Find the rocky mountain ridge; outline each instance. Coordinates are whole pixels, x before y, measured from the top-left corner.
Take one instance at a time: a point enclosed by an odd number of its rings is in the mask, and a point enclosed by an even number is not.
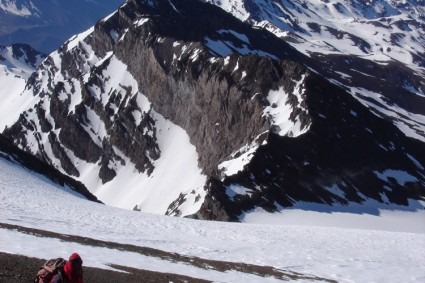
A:
[[[283,38],[296,49],[320,63],[316,70],[321,69],[320,73],[335,83],[345,88],[357,99],[375,112],[379,116],[391,120],[407,135],[423,141],[425,105],[424,93],[425,85],[425,53],[424,31],[425,23],[424,1],[404,1],[382,0],[361,1],[353,0],[348,1],[336,0],[282,0],[276,1],[256,0],[252,1],[238,0],[227,0],[221,1],[209,0],[205,1],[217,5],[228,12],[258,28],[264,28]]]
[[[280,0],[276,1],[258,0],[251,1],[241,0],[205,0],[208,2],[217,5],[240,19],[248,22],[255,26],[266,28],[281,37],[286,39],[304,54],[346,54],[355,55],[379,62],[398,61],[409,66],[414,69],[424,67],[423,38],[423,30],[425,18],[424,0],[412,1],[377,0],[364,1],[354,0],[345,1],[339,0]]]
[[[323,77],[327,68],[311,57],[305,56],[283,40],[266,31],[239,21],[215,6],[192,0],[178,1],[139,1],[129,0],[114,13],[86,32],[73,37],[43,62],[31,76],[22,95],[33,101],[14,124],[9,125],[3,133],[26,151],[84,183],[90,191],[105,203],[120,207],[164,214],[222,220],[239,220],[245,214],[258,208],[273,212],[298,203],[311,202],[332,206],[373,201],[376,207],[396,204],[407,209],[419,209],[419,200],[423,200],[425,182],[424,165],[425,147],[423,142],[408,137],[393,123],[376,115],[338,84]]]

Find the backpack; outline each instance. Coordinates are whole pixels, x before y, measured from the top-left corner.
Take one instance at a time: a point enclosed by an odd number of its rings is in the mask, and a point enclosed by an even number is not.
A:
[[[35,283],[50,283],[50,282],[54,276],[55,275],[59,272],[62,272],[64,266],[66,262],[66,260],[62,258],[57,258],[55,259],[51,259],[47,261],[46,262],[40,269],[37,274],[36,278],[34,280]]]

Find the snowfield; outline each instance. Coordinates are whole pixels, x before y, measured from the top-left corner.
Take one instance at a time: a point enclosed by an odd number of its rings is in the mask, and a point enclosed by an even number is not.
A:
[[[18,165],[0,158],[0,222],[64,234],[77,235],[105,241],[151,248],[206,259],[245,263],[264,266],[271,266],[286,272],[295,272],[343,282],[425,282],[425,214],[423,209],[415,212],[388,211],[375,215],[355,215],[351,213],[321,213],[298,209],[292,209],[273,216],[260,212],[247,215],[246,221],[269,222],[269,224],[211,222],[162,216],[120,209],[88,201],[70,190],[57,186],[42,176],[32,173]],[[64,257],[75,251],[80,253],[86,266],[112,269],[108,264],[118,264],[142,269],[186,275],[216,282],[281,282],[281,279],[234,271],[222,272],[121,250],[66,242],[53,238],[39,237],[15,230],[0,228],[0,252],[45,258]],[[311,282],[311,280],[302,279],[295,282]]]

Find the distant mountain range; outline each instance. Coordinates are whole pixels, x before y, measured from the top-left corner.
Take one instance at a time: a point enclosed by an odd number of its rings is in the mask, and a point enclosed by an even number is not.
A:
[[[240,19],[256,26],[264,28],[287,40],[300,51],[306,54],[325,54],[356,55],[365,59],[381,62],[398,61],[411,67],[424,67],[424,39],[425,1],[421,0],[404,1],[390,0],[319,0],[315,1],[297,0],[282,0],[278,1],[256,0],[206,0],[209,2],[219,6]]]
[[[95,0],[63,0],[59,1],[53,0],[0,0],[0,45],[9,45],[13,43],[24,43],[29,44],[36,49],[46,53],[50,53],[60,46],[63,42],[73,35],[91,27],[97,21],[101,18],[117,9],[124,0],[109,0],[105,1]]]
[[[2,133],[17,146],[84,184],[97,198],[109,205],[155,213],[218,220],[236,221],[253,211],[277,212],[296,204],[312,203],[336,206],[364,203],[364,212],[397,205],[404,209],[417,209],[425,198],[425,128],[423,42],[423,8],[420,1],[405,3],[393,1],[217,1],[212,4],[194,0],[164,1],[128,0],[115,12],[84,32],[72,37],[44,60],[27,79],[25,86],[16,97],[8,98],[2,106],[11,111]],[[402,48],[401,36],[391,36],[403,28],[412,30],[408,38],[411,48]],[[3,66],[17,56],[13,51],[11,57],[3,56]],[[22,50],[14,46],[3,50]],[[386,41],[387,34],[393,41]],[[16,77],[7,78],[11,83]]]

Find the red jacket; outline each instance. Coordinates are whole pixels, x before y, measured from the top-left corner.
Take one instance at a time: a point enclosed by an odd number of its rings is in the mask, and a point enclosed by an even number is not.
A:
[[[70,256],[69,261],[66,262],[64,266],[63,271],[61,271],[52,278],[51,283],[83,283],[83,277],[82,262],[83,264],[81,257],[76,253],[75,253]]]

